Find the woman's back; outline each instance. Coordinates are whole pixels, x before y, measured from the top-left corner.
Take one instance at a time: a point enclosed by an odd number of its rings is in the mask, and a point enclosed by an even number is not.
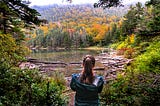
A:
[[[99,101],[98,94],[99,93],[102,91],[103,85],[104,81],[103,83],[103,78],[99,76],[95,76],[93,72],[93,68],[95,65],[95,59],[94,57],[90,55],[86,55],[83,60],[83,69],[81,73],[82,74],[74,74],[72,75],[72,79],[70,85],[71,89],[75,91],[76,92],[75,99],[75,106],[97,106],[99,105]]]
[[[99,93],[102,91],[103,85],[104,81],[103,83],[103,78],[100,76],[96,76],[95,75],[94,80],[92,84],[87,84],[80,82],[80,78],[81,74],[74,74],[72,75],[72,79],[70,85],[70,86],[72,90],[76,91],[75,100],[75,106],[97,106],[99,105],[99,101],[98,94]]]

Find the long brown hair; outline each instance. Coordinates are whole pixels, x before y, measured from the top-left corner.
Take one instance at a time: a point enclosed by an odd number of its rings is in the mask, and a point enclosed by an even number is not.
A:
[[[94,79],[94,75],[92,70],[95,65],[95,58],[94,57],[90,55],[86,55],[83,60],[83,65],[84,69],[83,70],[80,78],[80,82],[90,84],[92,83]]]

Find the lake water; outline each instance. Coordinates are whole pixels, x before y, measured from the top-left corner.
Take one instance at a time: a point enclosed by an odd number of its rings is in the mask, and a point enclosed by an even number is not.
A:
[[[69,64],[66,67],[56,67],[53,69],[64,73],[66,77],[71,76],[72,73],[77,73],[81,72],[83,67],[82,68],[82,63],[81,65],[84,56],[88,54],[91,55],[95,56],[95,57],[99,55],[101,52],[101,50],[69,50],[67,51],[62,50],[58,51],[38,51],[32,52],[29,56],[32,58],[37,59],[41,61],[57,62]],[[96,61],[96,65],[94,66],[99,67],[103,67],[102,63],[101,63],[98,61]],[[44,72],[48,74],[46,75],[52,76],[52,75],[54,71],[48,70],[50,71]],[[70,64],[71,63],[81,63],[79,64]]]
[[[44,51],[33,51],[29,56],[32,58],[37,59],[43,61],[59,62],[69,63],[74,62],[78,62],[82,61],[83,57],[88,54],[95,56],[99,54],[100,52],[100,50],[69,50],[63,51],[65,50],[55,51],[46,51],[42,50]]]

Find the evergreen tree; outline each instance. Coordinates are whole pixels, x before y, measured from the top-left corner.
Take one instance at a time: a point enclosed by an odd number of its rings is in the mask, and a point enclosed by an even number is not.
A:
[[[0,15],[1,13],[0,18],[1,16],[0,25],[0,30],[5,33],[17,32],[14,29],[14,28],[17,24],[19,21],[19,24],[23,24],[20,22],[23,21],[25,27],[32,24],[38,24],[40,23],[40,19],[39,21],[38,16],[40,15],[36,10],[32,9],[26,4],[22,3],[22,0],[1,0],[0,3]]]
[[[133,6],[131,6],[129,11],[128,12],[124,17],[124,20],[122,25],[122,29],[123,35],[126,35],[124,36],[132,34],[135,30],[137,25],[138,25],[141,20],[141,16],[143,16],[143,8],[141,3],[139,3],[141,2],[137,3],[135,7]]]

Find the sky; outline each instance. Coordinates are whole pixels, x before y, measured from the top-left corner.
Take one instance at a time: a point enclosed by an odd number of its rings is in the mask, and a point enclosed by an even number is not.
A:
[[[66,0],[28,0],[32,3],[30,4],[31,6],[35,5],[39,5],[40,6],[45,5],[58,4],[68,4],[70,3],[66,2]],[[79,4],[92,3],[92,4],[97,2],[99,0],[72,0],[72,4]],[[124,4],[135,2],[140,2],[144,3],[149,0],[123,0],[124,2]]]

